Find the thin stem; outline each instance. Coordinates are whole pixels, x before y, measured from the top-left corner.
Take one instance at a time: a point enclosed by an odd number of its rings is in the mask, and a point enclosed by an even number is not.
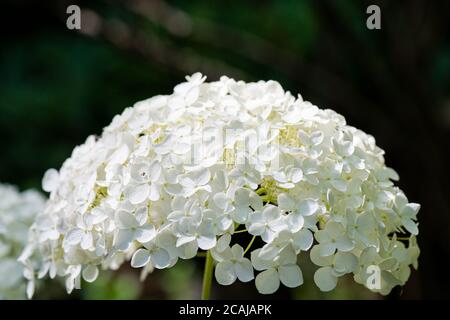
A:
[[[244,255],[246,254],[251,247],[256,237],[257,236],[253,236],[251,240],[248,245],[244,251]]]
[[[260,188],[256,190],[255,193],[259,195],[261,195],[267,192],[266,191],[264,188]]]
[[[249,230],[246,229],[242,229],[244,230],[240,230],[234,231],[234,234],[239,233],[247,232]]]
[[[199,257],[206,257],[206,252],[198,252],[196,256]]]
[[[203,277],[203,281],[201,299],[204,300],[209,300],[210,296],[212,280],[213,271],[214,265],[212,256],[210,251],[207,251],[205,263],[205,265]]]
[[[267,195],[263,195],[265,196],[260,196],[261,200],[264,202],[271,203],[269,204],[277,205],[277,200],[273,198],[274,197]]]

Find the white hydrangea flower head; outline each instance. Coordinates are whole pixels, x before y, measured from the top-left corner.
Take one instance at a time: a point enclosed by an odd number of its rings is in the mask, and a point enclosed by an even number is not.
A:
[[[322,291],[333,290],[342,274],[353,274],[356,281],[367,286],[367,266],[379,266],[382,277],[380,287],[370,289],[386,295],[396,284],[403,285],[409,277],[411,265],[417,267],[418,249],[415,237],[418,232],[416,216],[420,206],[409,202],[401,190],[392,182],[399,179],[395,171],[385,166],[382,149],[376,146],[374,137],[346,124],[344,117],[329,109],[322,109],[286,91],[275,81],[244,82],[225,77],[215,82],[205,82],[206,78],[197,72],[175,87],[172,95],[160,95],[137,103],[114,118],[99,137],[89,136],[85,143],[76,147],[59,171],[51,169],[44,175],[43,188],[50,193],[50,198],[31,229],[28,255],[37,254],[43,258],[37,273],[64,276],[68,292],[80,286],[80,280],[94,281],[100,269],[117,269],[125,260],[131,260],[132,267],[143,268],[144,275],[153,270],[172,267],[180,259],[191,259],[201,251],[210,251],[216,263],[215,275],[219,284],[228,285],[238,280],[245,282],[253,280],[261,293],[274,293],[282,283],[289,288],[303,284],[303,275],[297,263],[308,255],[319,268],[313,278]],[[253,239],[246,249],[233,241],[233,234],[247,232]]]
[[[22,299],[26,298],[26,291],[32,291],[34,282],[28,282],[28,289],[27,286],[27,280],[23,277],[24,269],[23,265],[17,260],[22,251],[27,244],[28,230],[32,224],[37,213],[44,208],[45,199],[42,194],[34,190],[28,190],[20,193],[14,186],[5,184],[0,184],[0,300],[7,299]]]

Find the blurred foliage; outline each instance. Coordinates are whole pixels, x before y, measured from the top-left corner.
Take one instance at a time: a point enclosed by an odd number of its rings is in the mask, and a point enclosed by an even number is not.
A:
[[[141,290],[141,284],[138,278],[134,274],[115,272],[102,272],[97,280],[91,283],[83,283],[81,293],[83,299],[104,300],[132,300],[138,298]]]
[[[160,273],[161,281],[167,294],[169,299],[198,299],[201,293],[201,289],[199,285],[201,278],[201,273],[195,274],[195,265],[190,261],[179,261],[174,267]],[[197,286],[197,290],[195,290]]]
[[[40,187],[40,180],[47,167],[59,168],[75,145],[82,143],[89,134],[99,134],[115,115],[135,102],[157,94],[166,94],[187,74],[201,71],[213,81],[223,74],[244,80],[275,79],[286,88],[323,107],[330,107],[346,116],[349,123],[375,136],[379,145],[386,150],[387,163],[398,171],[402,178],[400,185],[413,201],[421,203],[419,240],[422,251],[420,271],[414,274],[405,289],[403,297],[449,297],[450,279],[441,279],[439,269],[450,256],[450,216],[446,200],[449,184],[450,72],[449,1],[312,1],[186,1],[136,0],[48,1],[5,0],[1,5],[0,30],[2,38],[0,54],[0,135],[2,139],[0,155],[0,180],[16,184],[23,188]],[[154,272],[141,287],[136,270],[125,269],[115,274],[106,274],[71,297],[95,299],[172,298],[196,298],[200,291],[202,261],[178,263],[172,270]],[[312,283],[313,270],[307,261],[303,263],[305,286],[295,290],[282,289],[274,298],[332,298],[373,298],[372,293],[342,278],[337,290],[321,294]],[[213,296],[221,298],[258,298],[254,285],[236,284],[230,287],[213,287]],[[83,10],[81,33],[65,28],[66,6],[77,3]],[[366,8],[371,3],[379,4],[382,12],[382,30],[370,31],[365,28]],[[389,297],[398,298],[398,291]]]

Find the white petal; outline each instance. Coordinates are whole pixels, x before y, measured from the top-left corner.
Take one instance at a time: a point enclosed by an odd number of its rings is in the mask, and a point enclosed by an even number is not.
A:
[[[84,234],[81,242],[81,248],[85,250],[91,249],[93,246],[93,237],[91,232],[88,232]]]
[[[262,223],[264,224],[266,222],[264,217],[262,211],[254,211],[256,212],[252,212],[252,213],[249,217],[249,224],[258,223]]]
[[[278,260],[278,264],[281,265],[296,264],[297,260],[297,255],[295,251],[292,247],[293,246],[287,246],[281,251]]]
[[[208,250],[212,248],[216,245],[217,241],[216,236],[212,235],[200,235],[197,240],[199,248],[203,250]]]
[[[406,197],[403,193],[400,193],[395,196],[394,201],[395,206],[400,210],[401,210],[407,205],[408,201]]]
[[[331,183],[333,187],[339,191],[344,192],[346,192],[347,188],[347,185],[345,181],[341,180],[332,180]]]
[[[236,275],[241,282],[246,282],[250,281],[255,278],[254,277],[253,267],[251,262],[249,259],[245,258],[244,259],[234,265]]]
[[[136,219],[132,214],[126,211],[122,210],[116,213],[115,218],[115,222],[118,228],[123,229],[128,229],[133,228],[138,226]]]
[[[81,242],[82,239],[84,235],[84,231],[78,228],[75,228],[68,232],[65,238],[65,242],[66,242],[70,245],[75,245]]]
[[[280,281],[278,273],[274,268],[271,268],[267,270],[260,273],[256,276],[255,282],[257,290],[262,294],[271,294],[277,291],[280,285]]]
[[[204,185],[208,183],[210,181],[211,177],[210,171],[206,168],[202,168],[202,169],[194,173],[194,177],[193,178],[197,186],[198,185]]]
[[[211,252],[213,258],[216,262],[220,262],[233,259],[233,255],[230,247],[226,247],[223,251],[219,252],[216,247],[213,251],[212,249]]]
[[[291,179],[293,183],[297,183],[302,180],[303,176],[303,171],[299,168],[292,168],[289,172],[290,179]]]
[[[288,265],[284,266],[280,266],[278,270],[279,276],[282,283],[286,286],[290,288],[294,288],[299,286],[304,283],[303,282],[303,278],[301,270],[298,265]]]
[[[35,289],[35,282],[33,281],[29,281],[27,284],[26,291],[28,300],[29,299],[31,299],[34,293]]]
[[[259,211],[263,209],[263,202],[260,196],[254,192],[253,192],[251,193],[250,194],[250,205],[255,211]]]
[[[93,208],[91,211],[91,216],[90,214],[87,218],[89,224],[93,225],[98,224],[104,221],[108,218],[108,215],[101,209],[97,207],[98,208]]]
[[[217,244],[215,248],[218,252],[222,252],[229,246],[231,239],[231,235],[228,233],[227,233],[223,235],[218,239]]]
[[[84,280],[88,282],[92,282],[96,280],[98,276],[99,272],[97,266],[93,265],[87,265],[89,266],[85,267],[82,273],[82,276]]]
[[[130,171],[130,175],[132,179],[138,182],[145,182],[148,178],[149,171],[148,166],[148,165],[144,163],[139,163],[141,164],[136,164],[131,167]]]
[[[108,163],[108,165],[119,164],[123,164],[127,159],[129,155],[129,149],[127,145],[125,144],[123,144],[120,148],[115,151],[110,157]]]
[[[334,255],[325,256],[321,256],[320,253],[320,249],[319,245],[316,245],[311,249],[310,254],[310,258],[313,263],[319,266],[328,266],[332,264],[333,263]]]
[[[135,211],[135,217],[136,221],[139,226],[142,226],[147,222],[148,218],[148,208],[146,205],[139,208]]]
[[[351,250],[354,248],[354,244],[352,240],[351,240],[346,236],[341,236],[340,238],[336,239],[336,244],[335,242],[336,247],[338,250],[346,252]]]
[[[261,258],[260,257],[259,255],[261,251],[261,249],[257,249],[251,252],[251,262],[255,269],[259,271],[267,269],[273,266],[273,261],[271,260],[265,260]]]
[[[280,252],[282,248],[281,248],[276,245],[272,243],[268,244],[267,244],[262,247],[259,252],[259,258],[263,259],[264,260],[271,260],[275,258]]]
[[[329,221],[326,225],[324,234],[327,234],[330,240],[331,239],[337,239],[341,236],[342,236],[344,230],[342,225],[340,223],[333,221]],[[321,240],[319,239],[318,239],[319,241]]]
[[[331,267],[322,267],[317,270],[314,275],[314,281],[321,291],[326,292],[333,290],[336,287],[337,283],[337,278],[333,275]]]
[[[404,216],[415,219],[417,214],[420,209],[420,204],[414,203],[410,203],[406,204],[401,213],[402,216]]]
[[[158,180],[160,178],[162,169],[161,166],[158,161],[155,161],[150,165],[149,170],[149,175],[150,181],[154,182]]]
[[[151,191],[150,185],[145,183],[146,184],[142,184],[130,187],[131,188],[127,190],[126,194],[131,204],[139,204],[143,202],[148,199]]]
[[[159,187],[154,183],[152,183],[150,187],[149,200],[154,201],[156,201],[160,199],[160,194]]]
[[[170,256],[168,252],[164,249],[160,248],[154,250],[151,254],[151,261],[154,267],[158,269],[162,269],[168,267],[170,263]]]
[[[196,256],[198,251],[198,246],[196,241],[192,241],[192,242],[187,243],[178,248],[179,256],[180,258],[185,259],[190,259]]]
[[[265,230],[265,225],[261,223],[252,223],[252,224],[248,226],[248,233],[255,236],[259,236],[263,234]]]
[[[168,214],[166,218],[168,221],[172,221],[172,222],[181,220],[181,219],[185,217],[185,212],[181,210],[175,210]]]
[[[198,99],[200,90],[198,86],[195,86],[186,92],[185,99],[186,105],[188,105],[188,106],[192,104]]]
[[[319,131],[316,131],[311,134],[310,138],[313,145],[317,145],[321,144],[324,138],[324,136],[323,132]]]
[[[143,226],[140,228],[136,229],[135,234],[136,240],[142,243],[145,243],[150,241],[154,239],[155,238],[157,233],[155,227],[151,225],[145,225],[147,226]]]
[[[223,209],[225,208],[228,201],[227,200],[225,193],[221,192],[220,193],[216,193],[213,198],[213,200],[215,204],[218,208]]]
[[[291,124],[293,124],[299,122],[302,118],[302,113],[299,109],[297,105],[293,104],[294,105],[289,106],[286,113],[283,116],[283,120]]]
[[[282,193],[278,195],[277,202],[280,209],[285,210],[290,210],[294,209],[295,204],[293,200],[286,194],[284,193]]]
[[[267,227],[261,235],[261,238],[264,242],[268,243],[272,242],[275,237],[276,233],[271,230],[268,228]]]
[[[196,237],[194,236],[180,235],[182,236],[179,236],[176,243],[176,247],[179,247],[185,244],[192,242],[196,240]]]
[[[301,250],[306,251],[310,249],[313,243],[313,236],[310,230],[306,229],[303,229],[293,235],[293,244],[294,244],[296,248]]]
[[[165,191],[169,194],[173,196],[181,196],[184,194],[184,190],[183,187],[178,184],[171,184],[165,186]]]
[[[355,149],[355,148],[352,141],[346,141],[339,145],[340,149],[340,153],[341,152],[343,156],[348,156],[352,155]]]
[[[50,169],[45,172],[42,182],[42,186],[43,190],[47,192],[51,192],[57,188],[59,181],[59,174],[57,170],[53,169]]]
[[[250,212],[250,209],[247,207],[242,207],[238,206],[240,207],[236,207],[233,214],[234,221],[240,224],[245,224],[247,221],[248,216]]]
[[[247,207],[249,205],[250,201],[250,195],[249,197],[250,192],[248,189],[242,188],[240,188],[235,191],[235,203],[239,206]]]
[[[195,188],[195,186],[196,186],[194,181],[191,177],[182,175],[184,176],[179,177],[179,182],[184,188],[191,189]]]
[[[237,277],[234,271],[234,264],[229,261],[223,261],[218,263],[215,269],[215,276],[218,283],[222,285],[229,285],[235,282],[235,281]]]
[[[231,249],[232,254],[234,258],[235,259],[237,260],[242,258],[244,254],[244,249],[238,244],[234,244]]]
[[[220,232],[226,231],[230,229],[233,223],[233,221],[229,215],[225,214],[215,223],[217,223],[217,227]]]
[[[412,219],[407,218],[403,218],[402,221],[403,226],[412,234],[415,235],[417,235],[419,231],[416,223],[411,220]]]
[[[69,277],[66,278],[65,282],[67,293],[70,294],[73,290],[75,285],[74,280],[74,278],[69,276]]]
[[[129,247],[134,239],[134,232],[131,231],[126,229],[122,229],[118,231],[114,240],[115,245],[119,250],[126,251]]]
[[[358,262],[357,258],[352,253],[346,252],[338,252],[335,257],[334,265],[334,269],[338,272],[343,274],[353,272],[357,266]]]
[[[335,244],[330,242],[325,242],[327,243],[322,243],[318,245],[319,251],[320,256],[324,257],[329,256],[334,254],[336,250],[336,246]]]
[[[284,171],[277,171],[273,173],[273,177],[276,181],[280,183],[284,183],[288,182],[288,180]]]
[[[301,215],[297,213],[290,213],[287,217],[288,222],[289,226],[289,230],[293,233],[297,232],[303,227],[304,223],[304,217]]]
[[[280,216],[280,212],[278,207],[272,205],[268,205],[263,211],[263,215],[266,221],[268,222],[276,219]]]
[[[301,214],[305,216],[309,216],[315,214],[319,208],[319,207],[316,201],[315,200],[307,199],[305,200],[304,200],[299,203],[299,207],[298,209]]]
[[[143,267],[143,266],[147,265],[150,261],[150,254],[148,250],[140,248],[141,249],[136,250],[133,255],[131,261],[131,266],[135,268]]]
[[[51,230],[49,230],[43,233],[44,236],[44,233],[46,237],[51,240],[56,240],[58,239],[60,234],[59,233],[57,230],[53,229]]]

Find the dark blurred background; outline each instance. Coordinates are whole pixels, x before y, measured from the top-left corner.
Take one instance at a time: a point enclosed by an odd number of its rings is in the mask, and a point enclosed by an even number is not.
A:
[[[399,185],[413,202],[421,202],[419,243],[421,248],[419,271],[414,272],[406,286],[393,292],[387,299],[449,298],[450,212],[448,208],[449,189],[450,69],[450,1],[312,1],[151,1],[137,0],[45,1],[3,0],[0,4],[0,138],[0,181],[16,184],[21,188],[40,188],[41,177],[48,167],[59,168],[75,146],[83,142],[89,134],[99,134],[115,115],[135,102],[157,94],[170,94],[174,85],[182,81],[185,75],[200,71],[213,81],[224,75],[247,81],[263,79],[276,79],[287,89],[324,108],[331,108],[344,115],[349,123],[375,136],[378,145],[386,151],[386,162],[401,175]],[[167,298],[198,298],[200,293],[202,261],[184,261],[171,270],[155,272],[141,285],[137,271],[125,267],[119,272],[104,275],[96,282],[73,294],[70,298],[100,299]],[[313,284],[313,271],[307,261],[301,261],[304,271],[305,285],[295,290],[281,289],[275,298],[318,299],[382,299],[348,279],[341,279],[337,289],[330,293],[320,293]],[[253,283],[213,288],[213,298],[253,298],[258,296]],[[66,7],[75,3],[82,8],[81,31],[66,29]],[[381,30],[368,30],[366,8],[375,3],[381,8]],[[40,291],[40,297],[66,297],[63,289]]]

